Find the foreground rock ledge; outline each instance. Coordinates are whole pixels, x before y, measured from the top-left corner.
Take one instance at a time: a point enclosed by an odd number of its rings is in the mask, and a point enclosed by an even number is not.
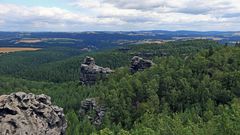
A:
[[[67,124],[62,108],[52,105],[50,97],[42,94],[42,95],[27,94],[22,92],[17,92],[19,93],[14,93],[10,95],[1,95],[0,98],[0,135],[65,135]]]

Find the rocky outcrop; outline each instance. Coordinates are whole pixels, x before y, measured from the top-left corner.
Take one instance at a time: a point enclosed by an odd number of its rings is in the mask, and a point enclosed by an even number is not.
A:
[[[238,42],[240,41],[236,42],[235,46],[238,47],[240,47],[240,42]]]
[[[143,70],[151,67],[154,63],[150,60],[146,60],[138,56],[135,56],[132,58],[130,70],[132,73],[136,73],[138,71],[143,71]]]
[[[86,99],[81,102],[81,106],[79,111],[80,117],[82,117],[87,116],[88,118],[92,123],[93,124],[97,126],[100,126],[102,123],[105,115],[105,111],[106,111],[105,107],[100,105],[99,104],[96,99],[97,98],[90,98]]]
[[[83,84],[90,85],[95,83],[95,82],[99,80],[103,80],[106,79],[109,74],[113,72],[114,71],[109,68],[104,68],[99,66],[95,64],[95,62],[94,58],[90,57],[86,57],[84,61],[81,65],[80,74],[80,80],[81,84]]]
[[[3,135],[64,135],[67,127],[67,123],[64,116],[62,108],[52,105],[50,97],[42,94],[42,95],[27,94],[22,92],[17,92],[19,93],[14,93],[10,95],[4,95],[0,96],[0,134]]]

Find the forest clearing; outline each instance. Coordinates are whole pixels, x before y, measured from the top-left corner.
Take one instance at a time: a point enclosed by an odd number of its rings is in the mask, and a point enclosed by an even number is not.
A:
[[[25,48],[13,47],[15,48],[9,47],[0,47],[0,53],[8,53],[12,52],[25,51],[36,51],[41,49],[39,48]]]

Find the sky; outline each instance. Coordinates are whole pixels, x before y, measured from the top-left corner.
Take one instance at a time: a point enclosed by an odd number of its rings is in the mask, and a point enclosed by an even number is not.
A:
[[[240,31],[240,0],[0,0],[0,31],[63,31],[70,32],[93,31],[127,31],[150,30],[183,30],[206,31]]]

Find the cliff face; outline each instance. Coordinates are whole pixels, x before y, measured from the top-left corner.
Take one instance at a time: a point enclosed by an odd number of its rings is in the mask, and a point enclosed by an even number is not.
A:
[[[149,68],[155,64],[150,60],[146,60],[138,56],[135,56],[132,58],[130,70],[132,73],[135,73],[139,71],[143,71],[145,69]]]
[[[93,125],[100,126],[102,123],[105,115],[106,109],[104,106],[100,105],[96,98],[88,98],[82,101],[81,102],[81,106],[79,111],[80,117],[82,117],[87,116],[92,123]]]
[[[80,80],[81,84],[91,85],[95,83],[95,82],[99,80],[103,80],[107,78],[107,74],[108,75],[114,71],[109,68],[104,68],[99,66],[95,64],[95,62],[94,58],[90,57],[86,57],[84,61],[81,65],[80,74]]]
[[[4,95],[0,96],[0,134],[3,135],[64,135],[67,127],[67,123],[64,116],[62,108],[52,105],[50,97],[44,95],[40,95],[28,94],[21,92],[17,92],[19,93],[14,93],[10,95]]]

